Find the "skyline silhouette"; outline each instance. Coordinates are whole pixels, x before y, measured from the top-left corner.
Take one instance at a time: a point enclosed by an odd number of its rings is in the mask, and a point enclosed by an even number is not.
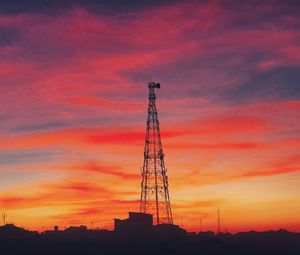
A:
[[[5,254],[40,254],[41,250],[45,254],[99,254],[99,252],[106,254],[140,254],[141,250],[146,254],[198,254],[202,252],[206,254],[246,254],[269,255],[274,254],[295,255],[300,253],[300,233],[292,233],[285,230],[261,232],[243,232],[235,234],[223,233],[214,234],[213,232],[187,233],[183,230],[179,228],[168,228],[169,224],[151,225],[141,227],[140,223],[136,222],[137,226],[131,226],[130,231],[118,228],[114,231],[89,229],[85,226],[70,227],[60,231],[56,226],[52,231],[48,230],[41,233],[26,230],[10,224],[4,226],[0,226],[0,238],[1,252],[5,252]],[[130,218],[137,215],[129,214]],[[17,241],[19,245],[14,245]]]

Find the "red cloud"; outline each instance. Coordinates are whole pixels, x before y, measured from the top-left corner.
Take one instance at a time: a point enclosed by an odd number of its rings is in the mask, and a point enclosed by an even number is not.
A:
[[[169,143],[165,145],[169,148],[186,149],[208,149],[219,150],[217,149],[224,150],[240,150],[255,149],[261,147],[262,145],[257,143],[249,142],[230,143],[222,142],[218,143],[210,143],[212,144],[206,143],[208,144],[202,143]]]
[[[269,126],[268,120],[264,118],[258,116],[252,115],[237,115],[233,116],[216,116],[213,118],[204,119],[204,120],[194,124],[199,126],[193,128],[200,134],[207,135],[205,134],[213,135],[217,135],[247,133],[260,132],[265,131],[265,128]]]
[[[128,145],[132,144],[139,143],[139,144],[143,142],[145,138],[145,132],[135,131],[130,131],[128,132],[122,131],[118,132],[108,132],[106,133],[89,136],[87,141],[91,143],[106,143],[115,144],[113,143],[120,144]],[[169,131],[171,132],[163,132],[161,133],[162,137],[166,138],[170,138],[180,136],[186,134],[185,132],[179,131],[178,132],[174,131]]]

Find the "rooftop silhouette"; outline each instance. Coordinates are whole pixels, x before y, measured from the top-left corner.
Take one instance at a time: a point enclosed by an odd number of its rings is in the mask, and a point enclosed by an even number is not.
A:
[[[115,231],[89,229],[85,226],[73,226],[64,230],[60,230],[56,228],[39,233],[21,228],[9,223],[0,227],[0,240],[1,254],[106,254],[173,254],[247,254],[276,254],[293,255],[300,254],[300,233],[293,233],[285,230],[261,232],[254,231],[237,233],[238,234],[222,233],[215,234],[212,232],[189,233],[175,225],[169,224],[151,225],[151,216],[137,213],[130,213],[128,219],[116,221]]]

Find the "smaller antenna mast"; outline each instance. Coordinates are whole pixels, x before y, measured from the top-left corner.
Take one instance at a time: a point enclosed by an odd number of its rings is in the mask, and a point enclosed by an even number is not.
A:
[[[5,212],[2,214],[3,224],[4,225],[6,225],[7,214]]]
[[[220,216],[220,212],[219,207],[217,212],[218,220],[218,228],[217,233],[220,233],[221,231],[221,227]]]
[[[203,217],[204,216],[200,217],[200,232],[203,232],[203,226],[202,221]]]

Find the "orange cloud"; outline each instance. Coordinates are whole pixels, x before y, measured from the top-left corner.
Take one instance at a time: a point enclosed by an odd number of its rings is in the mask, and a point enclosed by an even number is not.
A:
[[[173,185],[178,188],[182,188],[187,186],[187,182],[190,187],[201,186],[206,186],[227,183],[239,183],[240,181],[247,180],[254,178],[283,175],[286,174],[290,174],[300,172],[300,158],[298,154],[293,154],[281,159],[273,160],[270,162],[261,163],[256,169],[252,169],[251,165],[246,164],[243,168],[237,169],[232,169],[232,166],[229,170],[226,166],[222,166],[222,170],[210,172],[209,170],[210,166],[206,166],[206,169],[196,168],[187,172],[180,173],[173,173]]]
[[[213,207],[211,208],[217,207],[223,204],[225,200],[223,199],[219,199],[215,200],[208,200],[196,201],[181,203],[172,203],[172,207],[176,210],[181,210],[200,209],[208,207]]]
[[[269,176],[285,174],[296,172],[299,172],[300,170],[300,165],[296,167],[288,167],[276,168],[268,170],[258,171],[251,171],[243,173],[242,173],[236,177],[240,178],[238,177],[245,178],[256,177],[265,176]]]
[[[77,180],[67,180],[60,183],[44,183],[39,185],[39,188],[43,191],[36,191],[31,194],[20,195],[18,190],[8,192],[1,195],[0,203],[0,207],[9,210],[14,209],[31,208],[35,208],[47,206],[52,206],[72,203],[76,201],[80,204],[80,200],[95,199],[104,198],[104,197],[108,198],[112,193],[111,191],[92,182],[83,181]]]
[[[125,170],[118,166],[110,166],[97,163],[99,162],[94,161],[90,161],[82,164],[76,165],[69,167],[73,170],[79,170],[90,171],[98,173],[102,173],[115,176],[120,177],[127,180],[130,179],[140,179],[141,177],[141,175],[137,173],[128,173],[124,171]]]

